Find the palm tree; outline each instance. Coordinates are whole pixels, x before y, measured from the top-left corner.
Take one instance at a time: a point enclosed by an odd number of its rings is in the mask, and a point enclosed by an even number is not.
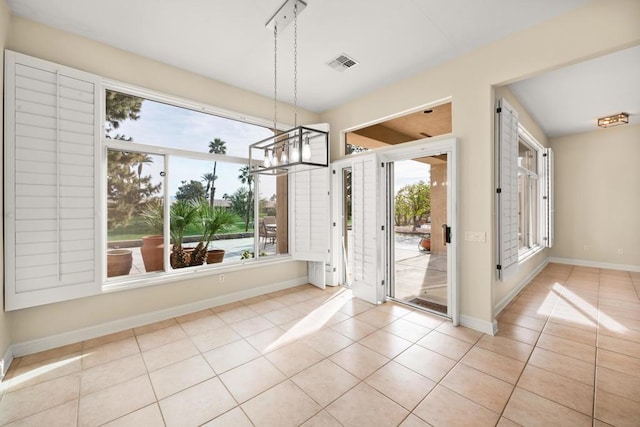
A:
[[[248,207],[246,211],[245,226],[245,232],[248,231],[249,224],[249,220],[251,216],[253,204],[252,201],[252,184],[254,177],[250,173],[250,169],[248,164],[239,170],[240,174],[238,177],[243,184],[247,184],[248,188],[248,195],[247,199]]]
[[[212,173],[206,173],[202,175],[202,179],[206,184],[205,198],[206,197],[211,197],[211,195],[210,190],[212,190],[214,182],[217,177]],[[213,206],[213,199],[211,198],[210,205]]]
[[[221,140],[220,138],[215,138],[214,140],[209,142],[209,153],[216,154],[226,154],[226,142]],[[217,161],[214,161],[213,174],[213,181],[211,181],[210,206],[213,206],[215,197],[215,179],[217,179],[216,172],[217,165]]]

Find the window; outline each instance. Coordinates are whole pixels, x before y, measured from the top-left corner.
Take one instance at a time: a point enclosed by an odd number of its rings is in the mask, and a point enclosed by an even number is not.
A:
[[[205,264],[236,263],[263,257],[287,253],[287,230],[286,177],[264,177],[249,174],[248,163],[249,144],[269,136],[272,131],[267,128],[190,109],[176,103],[161,102],[108,88],[105,92],[105,129],[103,142],[107,149],[107,190],[106,194],[107,220],[107,277],[154,275],[191,267],[200,267]],[[265,218],[267,223],[264,234],[262,228]]]
[[[518,199],[519,203],[518,216],[518,238],[520,254],[539,245],[539,206],[538,199],[539,195],[538,150],[524,141],[522,137],[519,141],[518,158]]]

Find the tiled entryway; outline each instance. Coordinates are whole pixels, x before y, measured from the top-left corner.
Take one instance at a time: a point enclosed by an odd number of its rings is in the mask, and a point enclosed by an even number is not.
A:
[[[2,385],[0,425],[61,426],[210,426],[293,425],[320,426],[532,425],[637,426],[640,420],[640,274],[552,264],[545,268],[499,318],[500,332],[494,338],[462,327],[455,328],[441,318],[390,303],[376,307],[351,298],[349,291],[341,288],[319,289],[303,286],[16,359]]]

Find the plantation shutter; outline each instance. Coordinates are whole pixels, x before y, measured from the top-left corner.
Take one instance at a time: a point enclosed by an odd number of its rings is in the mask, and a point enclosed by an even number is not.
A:
[[[5,121],[4,158],[5,248],[5,302],[7,311],[91,295],[101,291],[97,235],[99,212],[96,199],[99,115],[99,81],[96,76],[13,52],[5,50]]]
[[[380,187],[377,156],[374,154],[355,158],[352,167],[352,205],[353,261],[352,265],[353,283],[352,288],[354,296],[371,303],[376,304],[380,302],[379,276],[378,272],[379,262],[379,243],[377,238],[380,228],[378,219],[379,209],[378,191]]]
[[[497,274],[499,279],[503,279],[509,269],[515,269],[518,261],[518,168],[518,113],[503,99],[499,99],[496,117],[496,129],[497,187],[496,191],[497,207],[496,217],[497,221]]]
[[[550,248],[554,245],[554,216],[555,212],[554,197],[554,163],[553,152],[551,148],[546,148],[543,155],[544,191],[543,195],[545,203],[543,239],[544,246]]]
[[[326,282],[326,270],[329,259],[330,239],[330,168],[315,168],[307,170],[293,171],[289,175],[289,190],[290,252],[293,258],[299,260],[309,261],[308,272],[310,283],[324,289]],[[328,124],[318,124],[306,126],[312,128],[329,132]]]

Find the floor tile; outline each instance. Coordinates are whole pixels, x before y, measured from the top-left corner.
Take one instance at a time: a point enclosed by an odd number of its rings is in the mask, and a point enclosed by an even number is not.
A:
[[[162,399],[215,376],[214,372],[209,365],[201,355],[198,355],[193,357],[169,366],[154,371],[149,374],[150,379],[158,399]]]
[[[528,364],[562,376],[566,377],[590,386],[594,386],[595,376],[595,370],[593,364],[566,356],[540,348],[536,348],[532,354]]]
[[[636,343],[634,342],[612,337],[601,335],[598,339],[598,347],[601,348],[619,353],[636,358],[640,358],[640,343]]]
[[[215,330],[194,336],[190,337],[191,340],[200,352],[205,352],[237,340],[243,338],[229,326],[224,326]]]
[[[505,406],[513,390],[513,385],[467,366],[463,364],[459,364],[450,371],[444,379],[440,383],[449,389],[497,413],[501,413]]]
[[[197,355],[199,352],[190,339],[186,338],[181,340],[151,349],[142,353],[142,356],[149,372],[161,368]]]
[[[598,349],[597,356],[597,365],[628,374],[640,377],[640,359],[603,349]]]
[[[128,338],[134,337],[134,333],[133,329],[128,329],[126,330],[107,335],[84,341],[82,348],[84,350],[88,350],[95,347],[112,342],[122,340]]]
[[[385,312],[392,315],[396,317],[401,317],[414,311],[413,309],[407,306],[392,301],[388,301],[384,303],[373,308],[374,309]]]
[[[463,326],[455,326],[450,322],[444,322],[435,330],[438,332],[443,333],[471,344],[475,344],[483,335],[483,333],[474,330]]]
[[[78,352],[82,350],[82,343],[76,343],[40,352],[28,355],[22,357],[20,363],[22,367],[43,361],[55,358],[69,354]]]
[[[434,426],[495,426],[499,418],[499,414],[495,413],[476,403],[442,386],[438,386],[430,392],[414,411],[414,414]]]
[[[555,352],[590,363],[595,363],[595,347],[584,344],[571,340],[542,333],[536,346],[544,349]]]
[[[61,354],[50,359],[42,360],[26,365],[21,364],[14,369],[12,364],[9,372],[0,386],[0,395],[4,392],[12,391],[49,381],[53,379],[80,372],[82,356],[80,352],[72,352],[74,353]]]
[[[596,336],[597,334],[595,330],[587,330],[573,327],[552,322],[548,322],[544,329],[544,333],[579,342],[591,346],[595,346],[596,342]]]
[[[246,413],[255,426],[271,426],[276,427],[297,426],[309,419],[319,412],[322,408],[293,383],[288,380],[281,383],[267,391],[242,404],[242,408]]]
[[[469,350],[473,345],[469,343],[439,332],[437,330],[431,332],[417,342],[417,344],[436,352],[456,361],[461,359]]]
[[[202,318],[204,318],[216,313],[209,309],[199,311],[195,312],[186,314],[181,316],[175,317],[175,320],[180,324],[181,324]]]
[[[322,360],[324,356],[303,342],[298,341],[269,353],[265,356],[269,361],[288,377],[292,376]]]
[[[310,419],[301,426],[303,427],[342,427],[342,425],[326,411],[323,410]]]
[[[359,341],[359,343],[389,358],[393,358],[413,344],[411,342],[383,330],[378,330]]]
[[[0,402],[0,425],[32,415],[47,409],[55,407],[72,400],[78,399],[79,395],[80,381],[80,374],[76,373],[24,388],[16,391],[5,393]]]
[[[358,343],[355,343],[350,346],[331,356],[330,360],[359,378],[364,379],[389,361],[388,358]]]
[[[596,388],[625,398],[640,403],[640,376],[629,375],[618,371],[599,366],[597,369],[596,378]]]
[[[169,327],[174,326],[178,324],[174,318],[170,318],[165,320],[146,325],[140,327],[134,328],[134,332],[136,336],[152,332]]]
[[[304,342],[311,347],[326,357],[327,357],[347,347],[353,343],[353,341],[345,336],[337,332],[330,329],[322,329],[304,338]]]
[[[151,384],[147,375],[144,375],[114,386],[110,387],[82,397],[79,404],[78,426],[94,426],[103,424],[151,404],[156,401]]]
[[[154,427],[164,427],[164,422],[158,404],[156,403],[150,405],[119,418],[104,425],[104,427],[131,427],[135,426]]]
[[[330,405],[326,409],[334,418],[344,425],[349,426],[361,425],[364,426],[383,426],[398,425],[407,416],[409,412],[365,383],[362,383],[352,389]]]
[[[525,365],[525,363],[476,346],[469,351],[461,361],[461,363],[502,380],[515,385]]]
[[[480,347],[508,357],[510,357],[523,362],[526,362],[533,349],[533,346],[522,342],[503,337],[485,335],[478,341],[477,345]]]
[[[577,426],[588,427],[592,425],[592,418],[533,393],[517,387],[516,388],[504,411],[503,416],[515,422],[524,426],[534,426],[539,427],[556,426]]]
[[[258,315],[258,313],[243,305],[236,308],[230,310],[217,313],[218,316],[228,324],[234,323],[254,317]]]
[[[55,407],[43,410],[43,411],[7,424],[2,424],[3,426],[10,427],[37,427],[41,426],[54,427],[62,427],[75,426],[77,420],[78,400],[76,399]]]
[[[435,387],[436,383],[409,369],[398,363],[391,361],[366,379],[365,382],[380,392],[405,408],[412,411],[418,403]]]
[[[538,331],[542,331],[546,323],[546,319],[541,319],[534,317],[529,316],[522,314],[517,314],[506,312],[499,319],[500,322],[513,324],[519,326]]]
[[[417,324],[430,329],[434,329],[438,327],[443,323],[444,323],[445,319],[441,317],[427,313],[419,311],[414,311],[404,316],[403,315],[403,319]]]
[[[279,327],[274,327],[246,338],[246,341],[250,343],[253,347],[261,353],[265,354],[287,345],[295,341],[293,338],[289,339],[285,330]]]
[[[249,306],[247,307],[259,314],[262,314],[274,311],[285,307],[285,305],[272,299],[267,299],[262,301],[247,305]]]
[[[262,332],[275,326],[273,323],[261,316],[256,316],[229,325],[242,337],[246,337]]]
[[[420,325],[416,323],[400,318],[385,326],[384,330],[394,334],[395,335],[412,342],[416,342],[423,337],[433,329],[431,329]]]
[[[397,317],[387,312],[378,310],[374,310],[372,309],[355,316],[356,319],[367,323],[378,328],[381,328],[387,325],[397,319]]]
[[[440,381],[456,363],[455,361],[418,345],[414,345],[408,349],[393,360],[412,370],[436,382]]]
[[[593,387],[533,366],[528,365],[523,372],[518,383],[518,387],[529,391],[580,412],[586,415],[591,416],[593,409]]]
[[[323,407],[327,405],[357,384],[360,380],[348,372],[329,360],[325,359],[290,378],[293,382]]]
[[[180,323],[180,325],[187,335],[192,336],[197,335],[211,331],[225,325],[225,322],[216,315],[211,312],[210,311],[210,315],[196,319]]]
[[[141,355],[137,354],[93,367],[82,371],[81,378],[80,395],[83,396],[97,391],[129,380],[138,377],[147,373],[147,371]]]
[[[178,324],[136,336],[139,346],[142,351],[146,351],[156,347],[178,341],[187,337],[186,333],[184,331]]]
[[[219,377],[238,402],[242,403],[260,393],[285,380],[286,376],[283,374],[264,357],[260,357],[220,375]]]
[[[218,378],[213,378],[202,383],[196,385],[160,401],[160,408],[167,427],[182,427],[199,426],[206,422],[211,420],[235,407],[236,403],[233,398],[225,388]]]
[[[268,312],[262,315],[264,318],[268,320],[275,325],[281,325],[299,318],[304,317],[301,313],[288,307],[284,307],[273,311]]]
[[[253,427],[253,425],[249,419],[239,406],[217,417],[211,421],[210,421],[202,426],[204,427]]]
[[[519,427],[522,425],[512,421],[507,418],[503,417],[501,417],[496,427]]]
[[[217,348],[203,354],[206,360],[218,375],[243,364],[252,360],[260,356],[259,352],[245,340],[239,340]]]
[[[83,351],[82,366],[83,369],[87,369],[101,364],[120,359],[129,356],[140,353],[139,347],[135,338],[128,338],[123,340],[112,342],[88,349]]]
[[[342,334],[355,341],[357,341],[374,332],[378,329],[374,326],[360,320],[353,318],[351,318],[337,324],[330,328]]]
[[[597,390],[595,401],[595,418],[614,426],[627,427],[634,427],[638,426],[638,420],[640,420],[640,403],[632,401],[617,395],[601,390]]]
[[[426,422],[418,417],[412,414],[410,414],[400,425],[400,427],[428,427],[431,425]]]

